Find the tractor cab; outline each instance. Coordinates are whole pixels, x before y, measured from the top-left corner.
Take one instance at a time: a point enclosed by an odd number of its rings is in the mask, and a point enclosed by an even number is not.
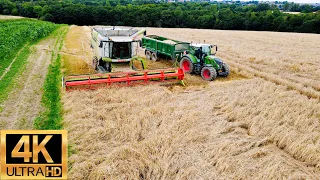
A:
[[[203,44],[191,44],[190,47],[192,52],[190,53],[195,54],[200,53],[198,52],[202,50],[202,54],[204,54],[208,56],[213,55],[215,55],[217,51],[217,45]],[[213,52],[215,53],[212,53]]]

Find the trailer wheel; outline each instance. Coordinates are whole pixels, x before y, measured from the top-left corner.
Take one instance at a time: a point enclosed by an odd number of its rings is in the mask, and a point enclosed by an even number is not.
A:
[[[224,75],[222,76],[227,77],[229,75],[230,71],[230,70],[229,66],[225,63],[222,64],[222,69],[224,73]]]
[[[151,60],[151,52],[150,51],[146,51],[146,58],[147,60]]]
[[[201,70],[201,75],[203,79],[207,81],[211,81],[215,79],[216,79],[217,75],[217,74],[216,70],[212,67],[203,67]]]
[[[183,69],[185,73],[192,73],[193,71],[193,64],[191,60],[187,57],[183,57],[180,62],[180,68],[181,68]]]
[[[153,61],[157,61],[158,59],[158,57],[156,53],[152,53],[152,57],[151,60]]]

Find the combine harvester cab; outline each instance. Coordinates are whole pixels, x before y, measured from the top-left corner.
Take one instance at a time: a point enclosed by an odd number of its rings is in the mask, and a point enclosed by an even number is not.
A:
[[[147,31],[144,29],[138,30],[131,27],[94,27],[91,32],[92,38],[91,42],[91,46],[94,51],[94,55],[92,64],[95,69],[102,73],[107,72],[127,71],[139,69],[141,70],[146,69],[146,65],[143,59],[137,57],[138,49],[140,42],[141,41],[136,38]],[[138,60],[140,64],[141,62],[140,68],[134,66],[138,63],[133,62]]]
[[[92,64],[93,66],[100,74],[80,75],[76,75],[64,77],[62,79],[62,86],[66,88],[66,90],[83,89],[95,89],[101,87],[109,87],[113,85],[127,86],[139,84],[146,84],[154,82],[166,82],[179,81],[183,86],[184,73],[182,69],[177,68],[146,70],[146,64],[143,58],[137,56],[139,45],[141,44],[141,40],[137,40],[138,35],[145,34],[145,29],[138,30],[130,27],[96,27],[92,29],[92,37],[91,46],[94,51],[93,63]]]

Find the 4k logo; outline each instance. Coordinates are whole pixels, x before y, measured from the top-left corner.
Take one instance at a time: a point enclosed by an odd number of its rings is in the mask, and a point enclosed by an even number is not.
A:
[[[47,178],[62,179],[67,179],[67,132],[63,130],[48,130],[44,131],[34,130],[23,131],[9,130],[3,130],[1,133],[1,179],[43,179]]]

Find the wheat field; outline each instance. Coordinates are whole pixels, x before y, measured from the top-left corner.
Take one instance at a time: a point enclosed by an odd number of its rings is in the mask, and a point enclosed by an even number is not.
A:
[[[206,43],[219,44],[218,55],[232,67],[232,75],[226,79],[220,78],[215,81],[203,84],[197,76],[186,76],[192,80],[188,82],[187,87],[175,86],[170,87],[157,85],[102,89],[91,91],[80,91],[64,92],[62,100],[64,105],[64,127],[68,130],[71,153],[69,160],[71,167],[68,175],[70,179],[320,179],[320,114],[319,91],[320,35],[288,33],[232,31],[224,31],[192,29],[166,29],[148,28],[148,34],[156,34],[180,40],[197,42],[206,39]]]
[[[72,25],[70,27],[65,39],[65,42],[61,52],[62,56],[62,71],[64,75],[82,74],[86,74],[95,73],[94,69],[92,69],[91,64],[93,54],[91,48],[90,50],[91,31],[89,27],[83,26],[85,27],[80,27]]]
[[[210,44],[217,44],[219,48],[217,55],[225,61],[231,66],[267,80],[279,84],[285,85],[292,89],[296,89],[301,93],[311,97],[320,98],[320,67],[320,35],[316,34],[290,33],[271,32],[237,31],[206,30],[194,29],[170,29],[148,28],[148,34],[155,34],[186,41],[201,42],[205,41]]]

